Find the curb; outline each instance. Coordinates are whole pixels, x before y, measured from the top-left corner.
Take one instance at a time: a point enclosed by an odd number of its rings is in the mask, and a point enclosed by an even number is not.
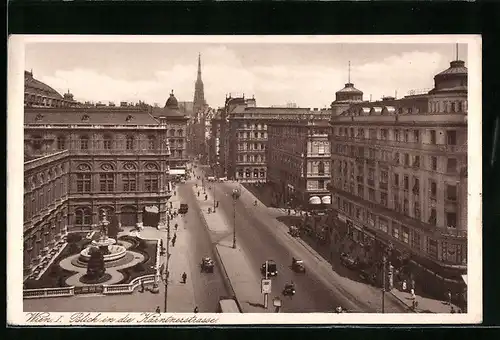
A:
[[[413,309],[404,302],[404,300],[403,300],[392,292],[393,291],[389,291],[390,295],[391,296],[396,300],[409,311],[413,313],[421,313],[418,311]]]
[[[242,312],[241,306],[234,291],[234,289],[230,280],[223,262],[221,258],[217,248],[217,244],[212,243],[213,251],[215,257],[220,266],[224,285],[228,291],[228,292],[235,301],[239,308]],[[199,203],[196,197],[194,198],[198,207],[197,212],[204,225],[205,230],[209,239],[213,242],[208,226],[208,224],[202,211]]]

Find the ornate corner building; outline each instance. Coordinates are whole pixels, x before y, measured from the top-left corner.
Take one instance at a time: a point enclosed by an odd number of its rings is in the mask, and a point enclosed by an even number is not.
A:
[[[373,102],[362,102],[362,93],[350,83],[336,94],[336,100],[332,103],[331,136],[332,151],[331,166],[332,191],[333,197],[332,206],[336,219],[336,226],[352,254],[371,263],[379,262],[386,249],[391,249],[394,263],[405,263],[418,280],[417,285],[421,290],[443,297],[448,288],[461,293],[465,285],[460,275],[466,274],[467,265],[467,69],[463,61],[454,60],[448,69],[434,76],[434,89],[420,93],[413,93],[400,99],[389,97]]]
[[[172,92],[164,108],[153,108],[147,105],[118,107],[112,106],[84,106],[77,103],[65,106],[58,103],[37,107],[25,104],[24,131],[24,273],[25,278],[38,276],[64,244],[67,232],[88,230],[99,223],[99,212],[104,209],[123,226],[135,226],[150,223],[143,220],[143,213],[149,206],[158,207],[160,223],[166,220],[167,205],[171,192],[169,174],[171,170],[185,171],[187,161],[186,146],[187,117],[179,111],[178,103]],[[48,86],[37,86],[45,91],[40,94],[48,98],[60,98],[59,94]],[[33,87],[27,87],[29,91],[28,98],[33,95]]]

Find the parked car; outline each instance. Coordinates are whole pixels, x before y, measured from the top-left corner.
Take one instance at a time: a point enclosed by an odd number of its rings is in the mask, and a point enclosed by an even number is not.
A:
[[[340,258],[342,265],[343,265],[348,268],[352,269],[356,268],[357,264],[357,261],[346,253],[341,253]]]
[[[276,263],[272,260],[268,260],[267,263],[267,276],[276,276],[278,273],[277,267]],[[261,272],[263,276],[266,276],[266,263],[263,263],[261,267]]]
[[[214,182],[215,181],[215,177],[213,176],[208,176],[207,179],[209,182]]]
[[[214,263],[212,259],[208,257],[203,257],[200,265],[202,273],[203,272],[213,273],[214,269]]]
[[[188,211],[188,204],[181,203],[178,212],[180,214],[186,214]]]
[[[289,231],[289,232],[292,237],[298,237],[300,236],[300,232],[299,229],[295,226],[290,226]]]
[[[292,260],[292,269],[294,272],[305,273],[306,271],[305,266],[302,260],[294,258]]]

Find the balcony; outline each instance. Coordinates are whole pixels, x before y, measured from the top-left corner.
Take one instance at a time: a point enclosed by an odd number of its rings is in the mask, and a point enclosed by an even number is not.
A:
[[[332,155],[328,152],[329,153],[307,153],[307,157],[324,158],[330,158],[331,156]]]
[[[315,177],[327,178],[330,177],[330,174],[325,172],[326,173],[321,173],[315,172],[317,173],[308,172],[307,175],[308,178]]]

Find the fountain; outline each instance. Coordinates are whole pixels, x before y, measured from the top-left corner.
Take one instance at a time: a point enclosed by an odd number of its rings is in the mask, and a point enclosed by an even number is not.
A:
[[[105,211],[103,211],[103,218],[101,224],[101,228],[99,237],[97,240],[93,240],[89,246],[80,252],[79,261],[86,263],[90,260],[92,248],[98,248],[103,255],[105,264],[109,262],[118,260],[124,257],[127,253],[126,248],[120,245],[116,245],[116,240],[108,237],[108,226],[110,222],[107,219],[107,215]]]

